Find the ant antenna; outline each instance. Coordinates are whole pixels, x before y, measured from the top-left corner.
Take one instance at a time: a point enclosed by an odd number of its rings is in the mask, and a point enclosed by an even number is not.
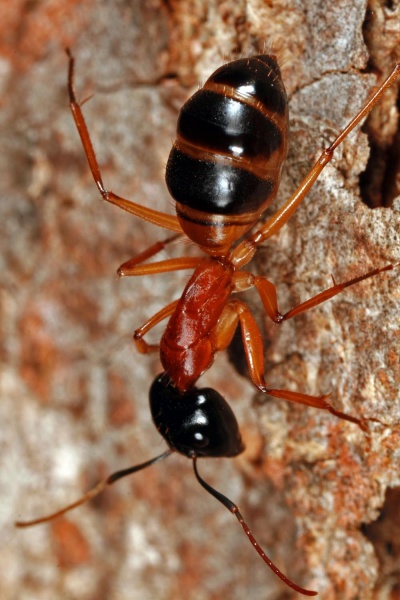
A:
[[[293,582],[278,569],[265,553],[251,532],[247,524],[244,520],[239,510],[238,506],[225,496],[216,490],[203,480],[199,474],[197,468],[197,457],[193,457],[193,467],[196,478],[202,487],[226,507],[229,511],[235,515],[252,545],[267,565],[284,583],[299,593],[308,596],[313,596],[318,595],[316,591],[307,590],[297,585]]]
[[[79,499],[58,511],[44,517],[28,521],[16,521],[15,526],[19,528],[29,527],[50,521],[83,504],[100,494],[107,486],[124,477],[134,473],[167,458],[174,450],[169,449],[162,454],[141,464],[118,471],[110,475],[105,479],[100,481],[97,485],[90,490],[83,496]]]
[[[51,521],[58,517],[83,504],[97,496],[109,485],[124,477],[143,469],[165,459],[175,451],[170,448],[160,455],[143,463],[113,473],[101,481],[80,498],[76,501],[53,513],[37,519],[26,521],[16,521],[15,526],[19,528],[29,527]],[[202,479],[197,470],[197,457],[193,457],[193,467],[196,478],[202,487],[219,501],[232,513],[236,516],[251,544],[271,570],[287,585],[299,593],[308,596],[313,596],[318,595],[316,591],[307,590],[297,585],[293,582],[278,569],[265,553],[252,534],[247,524],[244,520],[236,504],[212,487]]]

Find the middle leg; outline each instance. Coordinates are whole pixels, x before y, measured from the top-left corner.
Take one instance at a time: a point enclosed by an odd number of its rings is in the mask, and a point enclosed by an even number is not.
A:
[[[214,331],[211,340],[215,351],[225,349],[232,339],[236,326],[240,325],[245,353],[251,379],[259,390],[269,395],[305,405],[326,410],[339,418],[358,424],[362,429],[366,428],[364,421],[335,409],[327,400],[330,394],[316,396],[281,389],[269,388],[265,380],[264,352],[261,334],[258,326],[248,307],[242,301],[232,300],[226,307]]]

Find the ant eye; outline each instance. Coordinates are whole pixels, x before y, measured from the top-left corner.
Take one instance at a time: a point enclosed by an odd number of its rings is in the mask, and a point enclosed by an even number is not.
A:
[[[194,445],[198,448],[204,448],[208,446],[209,444],[209,438],[205,436],[201,433],[200,432],[196,432],[193,437],[194,439]]]

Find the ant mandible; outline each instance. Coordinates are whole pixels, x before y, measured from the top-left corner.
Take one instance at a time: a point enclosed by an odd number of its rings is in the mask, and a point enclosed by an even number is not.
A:
[[[228,347],[239,324],[250,376],[259,390],[271,396],[325,410],[338,417],[365,427],[364,421],[332,408],[325,395],[318,396],[268,387],[264,377],[263,345],[260,331],[249,309],[243,301],[231,298],[232,294],[256,287],[268,318],[279,324],[328,300],[354,284],[398,267],[400,263],[390,264],[334,285],[283,314],[279,311],[275,286],[263,276],[256,276],[242,269],[253,257],[260,245],[282,228],[299,206],[326,165],[332,160],[335,150],[380,99],[384,92],[400,74],[400,63],[370,99],[321,155],[294,193],[276,213],[252,233],[248,233],[276,195],[287,150],[288,128],[288,103],[276,55],[261,55],[235,60],[217,69],[204,84],[181,108],[177,128],[177,135],[166,167],[166,184],[176,203],[176,216],[167,215],[118,196],[105,188],[84,117],[74,91],[74,59],[69,51],[68,89],[71,109],[93,177],[103,199],[142,219],[174,232],[168,239],[154,244],[118,268],[119,276],[138,276],[195,268],[180,298],[167,305],[134,332],[134,341],[139,352],[146,353],[159,350],[164,372],[155,379],[150,390],[150,408],[155,425],[170,447],[166,452],[142,464],[114,473],[74,503],[53,514],[33,521],[17,522],[17,526],[24,527],[48,521],[89,500],[120,478],[147,467],[177,451],[192,459],[195,475],[200,484],[236,516],[253,546],[270,568],[289,586],[301,594],[312,596],[318,592],[301,588],[290,580],[271,562],[252,535],[237,506],[201,478],[197,468],[197,457],[232,457],[244,451],[237,421],[229,405],[218,392],[210,388],[198,389],[195,384],[204,371],[210,367],[217,352]],[[207,254],[206,258],[181,257],[150,263],[145,262],[184,233]],[[168,323],[159,345],[148,344],[143,338],[153,327],[167,318]]]

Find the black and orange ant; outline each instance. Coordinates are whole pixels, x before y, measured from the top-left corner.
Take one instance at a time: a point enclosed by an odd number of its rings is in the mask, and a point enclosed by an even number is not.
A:
[[[106,486],[125,476],[160,461],[176,451],[192,459],[196,478],[203,487],[237,517],[252,545],[272,570],[289,586],[301,594],[312,596],[318,593],[300,587],[288,579],[269,559],[256,541],[235,504],[203,480],[198,473],[197,462],[198,457],[232,457],[242,452],[243,446],[237,420],[224,398],[212,388],[199,389],[195,386],[199,378],[211,365],[217,352],[228,347],[239,324],[251,379],[259,390],[271,396],[325,410],[336,416],[366,428],[365,421],[336,410],[329,402],[326,395],[314,396],[303,393],[268,387],[264,377],[264,355],[261,334],[253,316],[243,300],[232,299],[232,294],[255,287],[269,318],[278,325],[328,300],[354,284],[400,266],[396,263],[377,268],[352,279],[334,285],[283,314],[279,312],[275,286],[263,276],[256,276],[242,269],[252,258],[261,244],[281,229],[300,205],[323,169],[332,159],[335,150],[369,112],[400,73],[399,63],[372,97],[323,152],[295,192],[276,213],[252,233],[248,233],[276,195],[287,150],[288,130],[288,103],[276,55],[260,55],[233,61],[217,69],[201,88],[182,107],[178,121],[177,134],[166,168],[166,184],[176,203],[176,216],[168,215],[124,199],[105,189],[85,121],[74,91],[74,59],[69,52],[68,89],[71,109],[93,177],[103,199],[142,219],[175,233],[164,241],[156,243],[118,269],[119,276],[138,276],[195,268],[180,298],[167,305],[134,332],[134,341],[140,353],[159,350],[164,372],[155,379],[150,390],[150,406],[154,424],[170,448],[159,456],[139,465],[112,474],[76,502],[49,516],[32,521],[16,523],[20,528],[51,520],[99,494]],[[205,252],[206,258],[181,257],[147,264],[146,262],[183,233]],[[148,344],[143,337],[165,318],[169,320],[159,346]]]

